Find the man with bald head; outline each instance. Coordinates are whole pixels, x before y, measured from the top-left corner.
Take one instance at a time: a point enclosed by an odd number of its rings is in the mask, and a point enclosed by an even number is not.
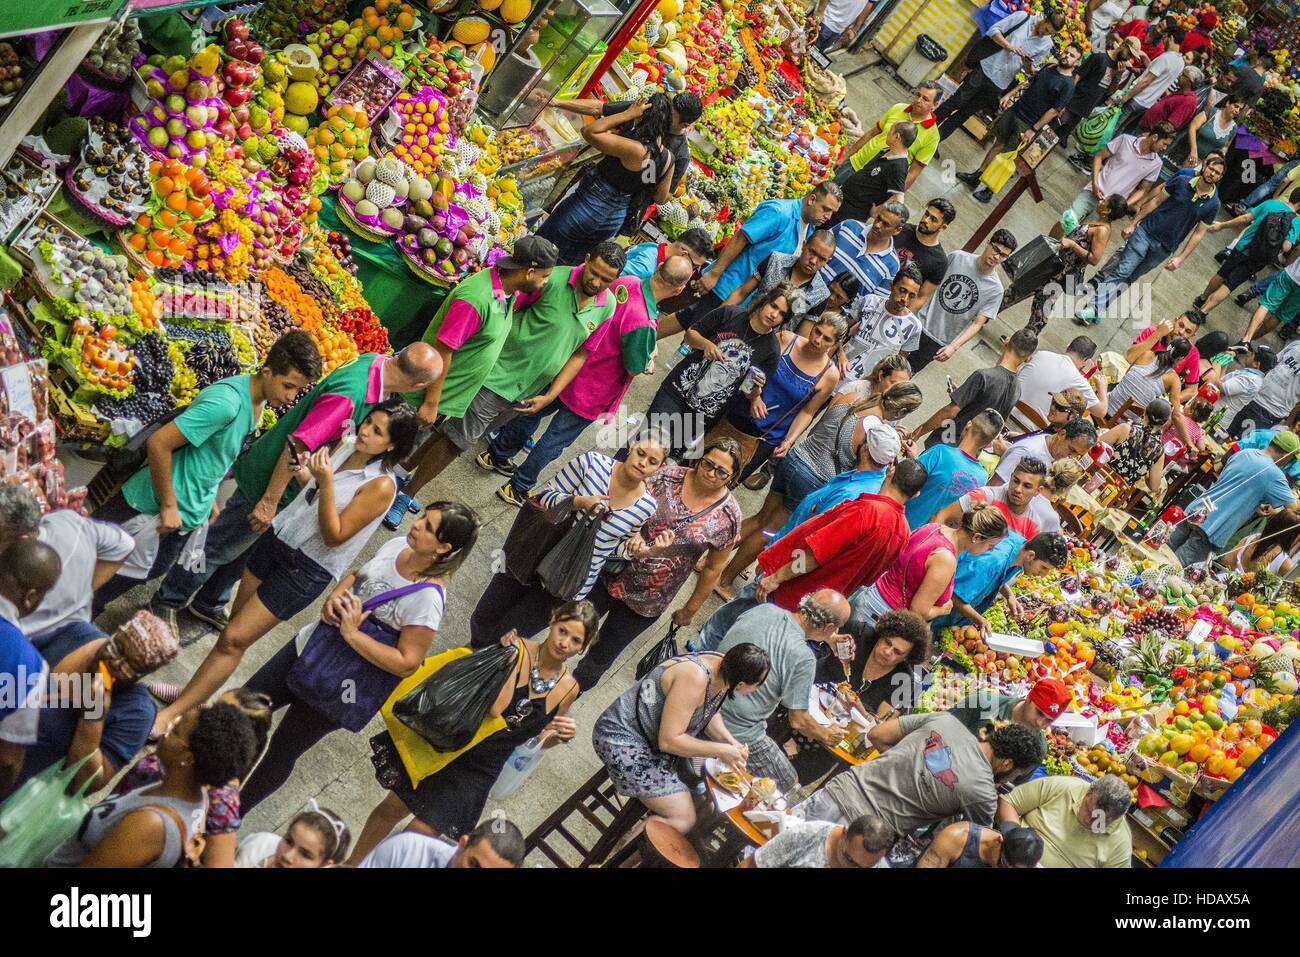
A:
[[[154,598],[150,609],[179,634],[178,612],[189,604],[192,615],[220,630],[229,622],[225,611],[251,548],[279,512],[298,492],[287,444],[292,439],[299,448],[313,451],[334,442],[359,425],[373,408],[393,395],[424,389],[441,374],[443,362],[432,345],[417,341],[391,357],[377,353],[366,353],[330,372],[237,459],[232,469],[237,488],[208,530],[205,552],[205,571],[196,573],[173,563]]]
[[[34,611],[57,581],[62,571],[59,554],[29,533],[13,540],[0,558],[0,685],[6,689],[0,700],[0,798],[5,797],[23,768],[26,748],[36,742],[46,667],[40,654],[19,627],[19,620]],[[6,496],[0,505],[9,505],[13,502]]]
[[[780,705],[787,707],[791,728],[830,747],[841,743],[848,731],[846,724],[820,724],[809,712],[819,653],[834,654],[836,640],[853,642],[839,631],[849,619],[851,608],[843,594],[825,587],[804,596],[793,613],[773,603],[765,603],[742,614],[728,630],[717,651],[724,654],[737,644],[752,643],[765,650],[771,662],[769,674],[757,691],[748,695],[737,695],[724,702],[721,712],[727,728],[737,740],[749,747],[748,770],[755,775],[774,779],[783,792],[798,785],[797,774],[783,750],[767,734],[767,721]],[[820,644],[828,647],[813,651]]]

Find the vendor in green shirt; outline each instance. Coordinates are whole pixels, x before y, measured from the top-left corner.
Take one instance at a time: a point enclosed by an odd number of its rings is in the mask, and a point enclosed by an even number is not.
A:
[[[513,325],[516,294],[532,295],[541,291],[558,259],[558,249],[547,240],[529,234],[516,241],[513,252],[489,267],[470,274],[449,292],[425,332],[422,340],[435,348],[442,362],[442,373],[423,390],[405,395],[416,408],[425,428],[432,428],[441,416],[451,419],[463,417],[497,362]],[[424,465],[439,436],[431,435],[405,465],[405,471],[415,471],[406,500],[442,469]]]
[[[614,314],[615,302],[607,287],[619,277],[627,258],[621,246],[609,241],[598,244],[585,258],[582,265],[555,267],[536,291],[521,291],[514,301],[513,323],[483,382],[459,416],[449,411],[445,394],[441,408],[448,415],[441,432],[423,452],[419,467],[394,502],[387,524],[395,529],[413,498],[463,452],[472,451],[485,436],[524,412],[534,411],[535,399],[575,355],[581,353],[588,338]],[[485,452],[478,460],[483,469],[492,470],[491,458]]]
[[[1040,732],[1041,748],[1038,765],[1047,757],[1046,729],[1069,707],[1073,695],[1060,680],[1049,678],[1036,682],[1025,699],[981,690],[954,705],[948,712],[977,737],[980,728],[996,722],[1012,722]]]
[[[141,514],[158,515],[158,542],[152,565],[144,580],[152,580],[174,564],[188,536],[217,514],[216,500],[220,484],[258,424],[267,403],[278,406],[292,402],[320,373],[320,355],[308,333],[297,330],[285,334],[271,349],[262,368],[252,375],[239,375],[221,379],[200,391],[185,411],[156,430],[146,443],[148,465],[129,478],[120,491],[96,510],[95,518],[120,523]],[[142,581],[119,573],[101,587],[96,596],[96,611]]]
[[[1131,866],[1132,840],[1126,817],[1132,802],[1129,786],[1117,775],[1105,775],[1090,783],[1071,776],[1046,776],[1020,785],[999,801],[997,816],[999,822],[1007,821],[1032,827],[1044,841],[1041,867],[1127,868]]]

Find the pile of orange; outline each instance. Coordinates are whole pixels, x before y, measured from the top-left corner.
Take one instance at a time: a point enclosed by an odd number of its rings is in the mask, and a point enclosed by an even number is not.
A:
[[[155,160],[149,167],[157,207],[156,212],[140,214],[125,242],[153,266],[177,268],[190,258],[195,241],[194,236],[198,223],[210,217],[213,208],[209,182],[204,170],[189,166],[174,158],[161,161]]]
[[[162,309],[155,296],[150,286],[145,272],[141,270],[130,284],[130,289],[133,308],[142,325],[146,328],[161,328],[160,320]]]

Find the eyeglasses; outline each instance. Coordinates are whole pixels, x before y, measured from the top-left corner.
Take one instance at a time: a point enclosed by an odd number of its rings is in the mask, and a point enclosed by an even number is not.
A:
[[[705,460],[700,460],[698,467],[714,475],[724,478],[728,478],[732,474],[730,469],[724,466]]]
[[[988,246],[988,251],[999,260],[1006,260],[1013,252],[994,245]]]

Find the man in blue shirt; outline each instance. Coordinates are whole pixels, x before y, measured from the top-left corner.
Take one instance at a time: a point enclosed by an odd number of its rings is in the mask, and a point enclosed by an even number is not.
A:
[[[671,316],[661,315],[658,335],[661,339],[690,328],[693,323],[719,306],[733,290],[757,271],[759,266],[772,252],[797,253],[814,230],[828,221],[838,209],[842,200],[842,190],[829,179],[820,183],[801,199],[768,200],[758,205],[750,217],[734,234],[712,264],[693,286],[700,297],[697,302]]]
[[[1274,438],[1284,430],[1280,427],[1255,429],[1245,434],[1237,443],[1240,449],[1254,449],[1263,450],[1272,444]],[[1289,479],[1300,479],[1300,461],[1293,457],[1284,465],[1279,466]]]
[[[1127,243],[1096,276],[1097,286],[1090,304],[1079,310],[1077,318],[1085,324],[1100,322],[1099,315],[1128,286],[1163,263],[1168,271],[1175,271],[1195,249],[1215,220],[1220,206],[1217,187],[1225,171],[1225,160],[1221,153],[1214,152],[1205,156],[1199,176],[1193,169],[1182,169],[1167,182],[1163,191],[1155,191],[1142,205],[1133,222],[1122,231]],[[1180,254],[1172,255],[1185,240],[1187,245]]]
[[[969,623],[974,624],[986,638],[993,630],[982,613],[1002,594],[1013,607],[1016,601],[1009,591],[1009,585],[1022,574],[1032,577],[1042,576],[1063,568],[1068,560],[1068,549],[1064,537],[1055,533],[1040,533],[1028,541],[1018,532],[1010,531],[993,549],[981,554],[962,553],[959,557],[953,585],[953,612],[934,620],[931,625],[936,634],[942,628]]]
[[[937,444],[927,449],[918,457],[918,461],[925,466],[929,477],[924,487],[905,507],[909,527],[916,529],[932,521],[934,515],[965,494],[988,483],[990,477],[988,471],[978,461],[979,453],[1002,431],[1004,419],[995,409],[985,409],[966,422],[957,445]]]
[[[876,214],[869,223],[846,219],[831,230],[836,240],[836,251],[820,274],[823,281],[829,284],[835,276],[847,272],[859,281],[859,296],[887,298],[890,292],[890,286],[899,269],[899,258],[894,246],[894,237],[906,223],[910,212],[901,201],[891,200],[878,207]]]
[[[713,244],[707,232],[699,227],[692,227],[684,232],[675,241],[668,243],[646,242],[626,249],[626,261],[622,272],[622,276],[633,276],[647,282],[665,260],[675,255],[685,256],[690,259],[698,272],[709,263],[713,255]]]
[[[1296,500],[1279,465],[1293,461],[1300,448],[1300,438],[1290,431],[1281,431],[1264,450],[1244,449],[1230,458],[1216,481],[1205,494],[1196,499],[1187,507],[1186,513],[1189,517],[1207,506],[1213,506],[1206,516],[1189,518],[1178,524],[1168,543],[1184,568],[1206,561],[1213,553],[1224,550],[1235,531],[1263,506],[1269,506],[1268,511]]]
[[[780,538],[810,518],[829,510],[841,502],[857,498],[863,494],[880,492],[888,468],[894,461],[901,449],[901,441],[892,425],[868,418],[864,438],[858,449],[858,469],[841,473],[833,478],[820,489],[805,496],[782,528],[773,537],[773,541]]]

